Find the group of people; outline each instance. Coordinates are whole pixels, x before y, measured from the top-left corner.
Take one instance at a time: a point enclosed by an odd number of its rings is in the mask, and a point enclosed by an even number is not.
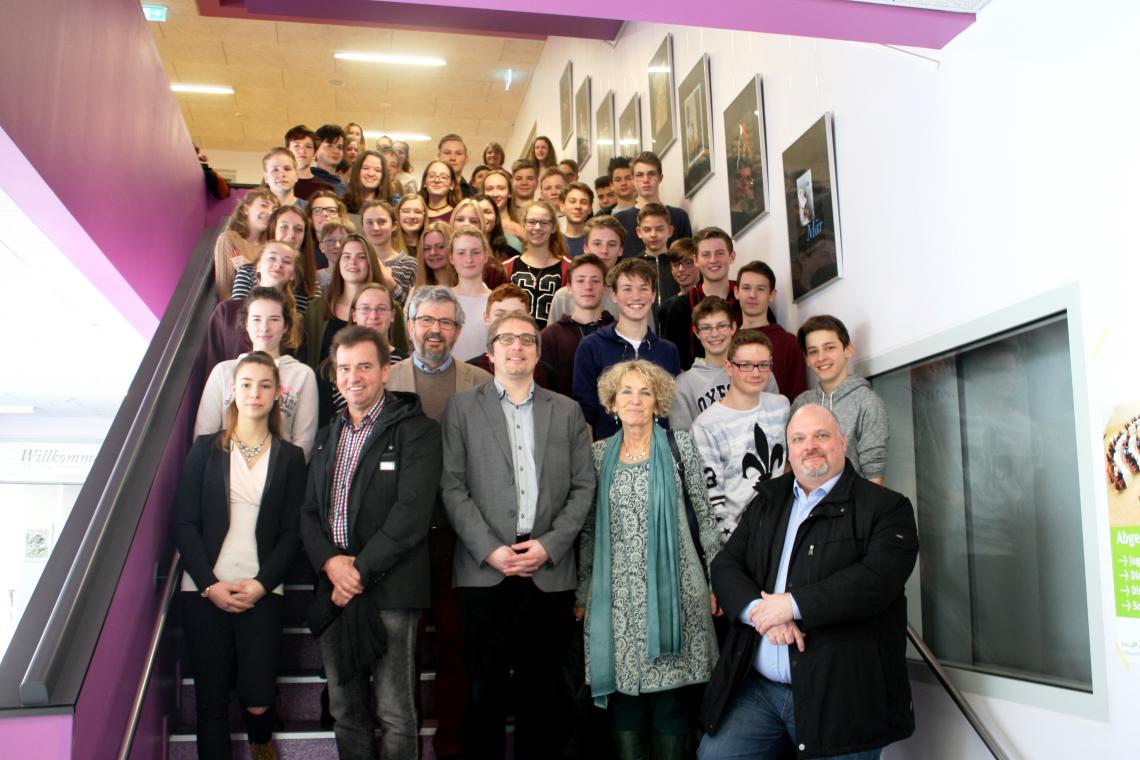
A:
[[[359,125],[292,128],[264,160],[265,185],[246,193],[214,250],[218,299],[203,354],[208,373],[176,507],[188,649],[196,680],[199,757],[230,757],[229,690],[236,683],[253,757],[276,757],[271,741],[284,571],[302,550],[318,578],[307,621],[320,646],[338,749],[342,758],[377,758],[376,725],[385,759],[417,757],[416,652],[422,612],[432,616],[437,644],[435,755],[503,759],[510,715],[515,758],[614,756],[621,758],[841,757],[870,758],[914,729],[906,670],[904,585],[918,553],[910,502],[884,487],[887,435],[886,409],[867,381],[850,373],[853,344],[844,323],[832,316],[812,316],[793,335],[775,321],[776,275],[763,261],[749,261],[733,276],[733,237],[714,225],[693,231],[687,212],[660,199],[662,161],[653,153],[617,158],[591,188],[542,136],[507,170],[502,147],[491,143],[468,181],[466,145],[448,134],[416,181],[405,145],[385,140],[368,150]]]

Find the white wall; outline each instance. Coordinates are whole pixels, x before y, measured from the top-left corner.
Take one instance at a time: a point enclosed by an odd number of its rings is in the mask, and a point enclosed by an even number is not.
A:
[[[215,170],[221,172],[226,176],[232,171],[237,173],[236,182],[244,184],[260,184],[263,179],[262,159],[265,152],[256,152],[216,150],[203,145],[203,152],[207,155],[209,165]]]
[[[558,81],[566,60],[574,60],[574,90],[588,73],[593,79],[593,107],[613,88],[619,113],[635,90],[642,94],[643,126],[649,127],[645,66],[666,32],[672,32],[678,83],[705,51],[711,58],[715,176],[686,205],[696,226],[729,226],[722,111],[755,73],[763,76],[773,212],[739,238],[737,265],[760,257],[786,282],[789,270],[781,188],[781,152],[826,110],[834,112],[844,265],[844,279],[794,305],[784,291],[776,314],[790,330],[815,313],[833,312],[848,322],[861,358],[880,356],[1066,284],[1078,284],[1086,368],[1089,414],[1080,417],[1091,493],[1082,510],[1095,513],[1098,574],[1087,579],[1090,595],[1098,595],[1105,662],[1095,678],[1111,699],[1107,724],[1000,700],[977,698],[978,709],[1023,757],[1095,756],[1135,757],[1140,731],[1133,706],[1140,698],[1140,661],[1118,653],[1118,641],[1129,629],[1114,618],[1100,431],[1114,404],[1140,397],[1133,324],[1140,318],[1140,301],[1133,295],[1139,267],[1132,223],[1139,203],[1135,84],[1140,58],[1134,35],[1140,24],[1137,4],[1095,0],[1078,4],[1024,0],[995,0],[978,15],[977,23],[943,50],[906,52],[874,45],[631,23],[617,45],[559,38],[548,41],[506,152],[515,157],[533,121],[560,146]],[[960,719],[933,688],[917,685],[920,735],[889,753],[891,757],[946,757],[981,756]],[[664,157],[663,199],[676,205],[683,196],[680,148],[676,143]],[[598,171],[593,158],[582,174],[591,181]]]

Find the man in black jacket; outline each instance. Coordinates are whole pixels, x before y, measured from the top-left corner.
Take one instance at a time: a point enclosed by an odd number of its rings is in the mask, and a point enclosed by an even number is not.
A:
[[[860,760],[878,758],[883,746],[913,734],[914,721],[905,656],[906,616],[904,585],[915,564],[919,543],[910,501],[857,475],[844,455],[846,442],[835,417],[821,405],[802,406],[786,427],[792,473],[761,484],[736,531],[712,564],[712,586],[733,626],[705,695],[703,715],[707,733],[698,753],[702,760],[737,758],[781,758],[793,747],[800,758],[840,757]]]
[[[438,424],[424,415],[416,394],[384,390],[390,371],[388,345],[375,329],[352,325],[336,333],[332,345],[337,386],[348,405],[317,435],[311,459],[307,494],[301,509],[301,538],[318,577],[314,602],[308,614],[310,626],[321,641],[339,757],[366,760],[377,758],[370,698],[374,695],[385,759],[416,760],[418,731],[414,702],[414,647],[419,611],[430,605],[428,532],[442,467],[441,435]]]

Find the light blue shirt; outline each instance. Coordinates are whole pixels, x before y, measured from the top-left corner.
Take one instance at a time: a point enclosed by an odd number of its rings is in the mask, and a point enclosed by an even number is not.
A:
[[[518,511],[516,534],[528,534],[532,532],[537,506],[538,485],[535,458],[535,437],[533,415],[533,400],[536,387],[532,381],[528,396],[521,404],[515,404],[499,381],[495,378],[494,383],[504,412],[513,461],[516,496]]]
[[[812,491],[810,495],[805,494],[797,482],[793,484],[793,500],[773,593],[784,593],[793,548],[799,529],[816,505],[824,499],[842,475],[842,471]],[[766,636],[762,636],[754,664],[755,669],[768,680],[787,684],[791,684],[791,671],[789,649],[788,645],[777,645],[770,643]],[[756,598],[741,613],[740,620],[746,624],[751,625],[749,614],[761,600]],[[801,619],[800,611],[793,595],[791,600],[794,618]]]
[[[444,372],[448,370],[454,362],[454,358],[449,355],[447,359],[437,368],[433,368],[423,362],[417,353],[413,352],[412,359],[414,367],[421,372],[428,374],[435,374]]]

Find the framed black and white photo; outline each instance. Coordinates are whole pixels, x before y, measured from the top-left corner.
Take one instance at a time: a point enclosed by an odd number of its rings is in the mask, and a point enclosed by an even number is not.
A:
[[[684,193],[686,198],[691,197],[712,175],[712,127],[710,94],[711,90],[709,60],[708,55],[702,55],[699,61],[682,81],[678,89],[678,96],[681,112],[681,124],[682,164],[684,171]]]
[[[599,175],[607,173],[610,159],[616,154],[615,149],[614,96],[612,91],[608,91],[602,98],[596,114],[596,130],[597,162]]]
[[[650,149],[661,158],[675,141],[676,136],[675,115],[675,94],[672,35],[667,34],[648,64],[650,112]]]
[[[765,143],[766,131],[761,78],[757,76],[752,78],[724,111],[724,142],[727,165],[726,179],[728,184],[731,221],[731,235],[735,238],[769,211],[768,183],[768,165]]]
[[[836,181],[833,120],[832,114],[828,111],[783,152],[783,169],[793,296],[796,302],[842,277],[842,253],[839,208]]]
[[[580,167],[584,167],[591,154],[591,117],[592,113],[591,102],[591,78],[588,76],[583,79],[575,98],[575,133],[577,160]]]
[[[572,70],[572,62],[568,61],[565,67],[560,80],[560,103],[562,148],[565,149],[571,138],[574,126]]]
[[[632,158],[642,151],[642,127],[639,95],[635,93],[621,113],[618,122],[618,147],[615,154]]]

